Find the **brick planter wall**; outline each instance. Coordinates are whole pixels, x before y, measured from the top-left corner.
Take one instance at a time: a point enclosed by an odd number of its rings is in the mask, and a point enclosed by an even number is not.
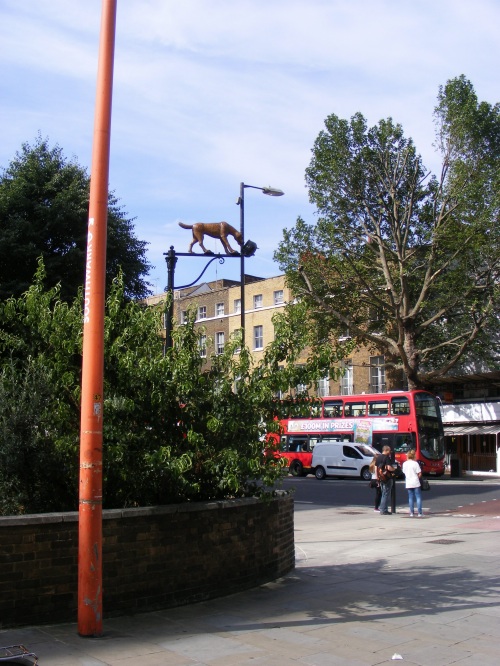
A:
[[[280,577],[294,568],[293,499],[283,495],[266,503],[252,498],[227,501],[103,511],[103,617],[178,606],[240,591]],[[0,627],[77,620],[78,539],[78,512],[0,517]]]

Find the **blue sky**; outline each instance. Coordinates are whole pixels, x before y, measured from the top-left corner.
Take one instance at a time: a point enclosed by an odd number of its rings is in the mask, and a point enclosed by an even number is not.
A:
[[[286,196],[274,199],[249,188],[245,194],[245,232],[259,247],[256,256],[246,261],[246,272],[268,278],[280,273],[272,257],[284,229],[292,227],[299,215],[312,222],[315,218],[304,183],[304,172],[310,161],[313,144],[329,113],[348,118],[360,110],[371,125],[388,116],[403,125],[406,134],[413,138],[428,167],[435,171],[440,166],[433,148],[434,130],[432,114],[440,84],[463,73],[471,80],[481,101],[498,102],[500,77],[498,35],[500,0],[151,0],[118,0],[112,123],[110,186],[134,221],[136,237],[149,243],[148,258],[155,267],[149,275],[153,293],[162,291],[168,280],[163,254],[172,244],[178,252],[186,252],[191,232],[180,229],[177,222],[222,221],[239,227],[239,208],[235,205],[240,183],[281,188]],[[101,0],[0,0],[0,167],[5,168],[24,142],[33,143],[39,133],[90,170],[101,7]],[[192,282],[202,270],[203,261],[180,257],[176,269],[176,286]],[[239,261],[228,259],[223,266],[213,263],[202,279],[239,278]],[[214,240],[210,248],[219,251]]]

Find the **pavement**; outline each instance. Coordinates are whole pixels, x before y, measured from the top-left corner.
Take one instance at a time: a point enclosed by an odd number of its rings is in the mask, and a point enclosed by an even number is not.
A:
[[[0,630],[0,646],[22,643],[38,656],[38,666],[327,666],[372,666],[397,661],[424,666],[437,666],[450,664],[486,666],[500,663],[500,487],[498,500],[483,502],[453,511],[431,514],[424,504],[424,519],[410,518],[405,506],[398,507],[396,515],[382,516],[369,507],[316,508],[296,506],[295,517],[296,568],[290,574],[275,581],[229,597],[163,611],[104,620],[104,635],[99,638],[81,638],[74,623]]]

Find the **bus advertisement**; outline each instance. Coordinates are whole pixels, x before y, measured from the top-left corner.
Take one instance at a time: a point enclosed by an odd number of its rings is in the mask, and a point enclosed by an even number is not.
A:
[[[292,476],[300,476],[315,472],[312,468],[312,454],[315,444],[321,441],[359,442],[371,446],[380,451],[384,445],[389,444],[400,466],[406,459],[406,453],[411,449],[416,449],[416,456],[425,474],[440,476],[445,472],[444,432],[441,417],[439,401],[434,395],[425,391],[397,391],[385,393],[322,397],[310,402],[309,416],[304,414],[304,401],[300,402],[300,416],[292,416],[289,401],[287,405],[288,418],[280,418],[280,436],[270,435],[276,444],[278,456],[286,459]]]

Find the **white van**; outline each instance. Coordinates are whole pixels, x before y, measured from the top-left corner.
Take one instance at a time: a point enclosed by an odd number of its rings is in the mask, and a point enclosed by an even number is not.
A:
[[[349,476],[360,477],[365,480],[370,480],[372,476],[369,469],[370,462],[379,452],[367,444],[355,442],[327,442],[323,441],[316,444],[313,451],[312,464],[316,478],[321,480],[328,476]]]

